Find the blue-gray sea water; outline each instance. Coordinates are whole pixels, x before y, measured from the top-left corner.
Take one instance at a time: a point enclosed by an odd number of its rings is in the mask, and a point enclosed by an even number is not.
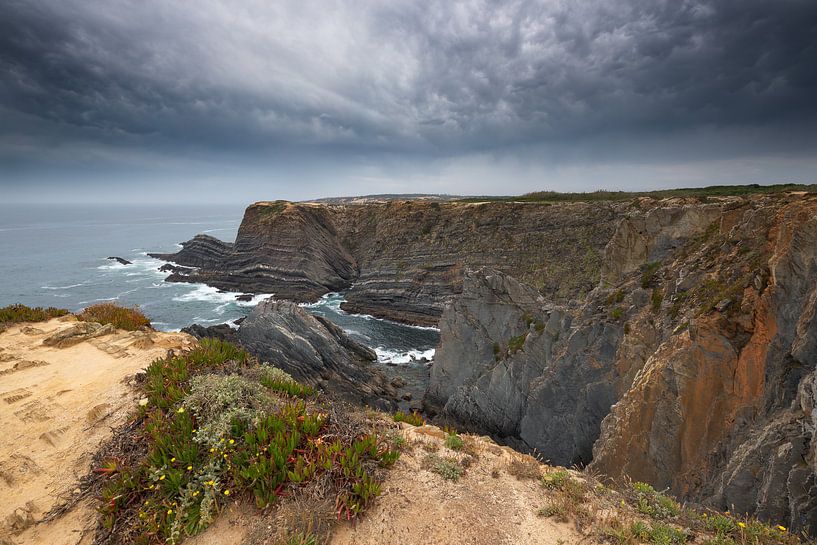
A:
[[[242,207],[49,206],[43,205],[12,206],[0,204],[0,307],[19,302],[31,306],[54,306],[76,311],[97,302],[110,301],[129,306],[138,305],[159,330],[177,330],[193,323],[208,325],[230,322],[247,315],[267,294],[255,294],[253,301],[237,302],[234,293],[220,293],[214,288],[203,285],[165,282],[167,274],[158,270],[165,262],[148,257],[147,252],[174,252],[179,244],[199,233],[206,233],[226,241],[233,241],[243,214]],[[339,309],[343,294],[329,294],[313,305],[305,305],[310,312],[323,315],[338,324],[357,340],[376,350],[380,362],[401,364],[424,357],[432,359],[439,332],[433,329],[411,327],[366,316],[348,314]],[[116,255],[133,263],[127,266],[108,259]]]

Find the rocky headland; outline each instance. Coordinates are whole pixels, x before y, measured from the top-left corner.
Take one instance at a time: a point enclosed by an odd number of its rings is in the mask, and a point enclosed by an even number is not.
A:
[[[343,309],[419,325],[436,325],[446,303],[462,290],[462,280],[466,267],[492,266],[532,285],[553,300],[562,301],[596,286],[602,252],[628,205],[623,203],[551,205],[547,203],[480,203],[409,201],[374,202],[366,204],[329,204],[277,202],[258,202],[247,208],[235,241],[230,244],[204,234],[184,243],[179,253],[151,255],[177,264],[168,281],[203,282],[224,290],[275,294],[276,298],[311,303],[329,291],[346,291]]]
[[[439,325],[441,337],[424,402],[426,411],[443,423],[481,433],[557,464],[588,466],[609,480],[638,479],[688,500],[784,523],[796,529],[817,530],[817,464],[813,439],[817,349],[817,198],[808,192],[791,193],[567,203],[393,201],[360,203],[256,203],[248,208],[234,244],[199,235],[176,254],[158,256],[178,264],[171,280],[206,282],[226,290],[276,293],[276,298],[308,302],[329,291],[345,290],[345,309],[415,324]],[[329,326],[319,320],[304,327],[329,331]]]

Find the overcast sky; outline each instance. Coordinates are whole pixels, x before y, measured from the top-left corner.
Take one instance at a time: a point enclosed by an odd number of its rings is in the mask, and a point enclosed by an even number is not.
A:
[[[216,0],[0,0],[0,201],[36,200],[162,202],[181,200],[216,202],[397,192],[512,194],[536,190],[640,189],[724,183],[816,182],[817,174],[817,0],[563,0],[498,2],[482,1],[318,0],[229,2]]]

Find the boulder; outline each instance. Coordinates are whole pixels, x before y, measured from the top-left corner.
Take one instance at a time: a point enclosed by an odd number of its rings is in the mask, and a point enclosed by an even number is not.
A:
[[[115,328],[110,324],[103,325],[95,322],[78,322],[70,327],[59,331],[47,337],[43,341],[43,345],[64,348],[74,345],[89,339],[113,333],[115,332]]]

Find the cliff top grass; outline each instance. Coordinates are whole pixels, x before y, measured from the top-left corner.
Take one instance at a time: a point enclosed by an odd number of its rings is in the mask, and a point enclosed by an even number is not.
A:
[[[71,313],[67,310],[53,307],[31,307],[21,304],[14,304],[0,308],[0,329],[6,324],[30,322],[40,322],[49,320],[56,317],[60,317]]]
[[[599,190],[591,192],[568,192],[544,191],[527,193],[519,196],[475,196],[462,198],[459,202],[526,202],[545,203],[568,202],[593,202],[626,201],[644,197],[657,199],[687,197],[697,198],[737,196],[744,196],[758,194],[772,194],[796,191],[801,191],[811,193],[817,192],[817,184],[781,184],[769,185],[750,184],[746,185],[717,185],[698,188],[682,188],[640,192]]]
[[[101,303],[88,307],[76,316],[82,321],[97,322],[103,324],[112,324],[115,328],[130,331],[134,331],[151,327],[149,319],[136,307],[129,308],[120,306],[110,303]]]

